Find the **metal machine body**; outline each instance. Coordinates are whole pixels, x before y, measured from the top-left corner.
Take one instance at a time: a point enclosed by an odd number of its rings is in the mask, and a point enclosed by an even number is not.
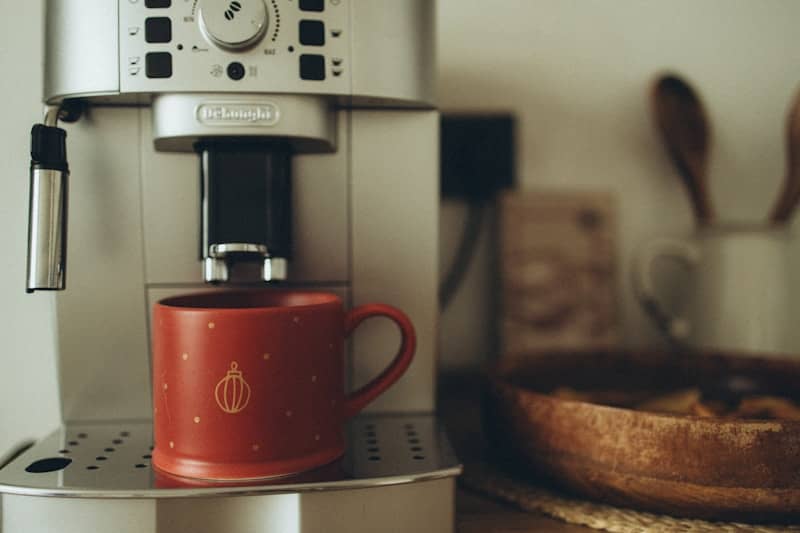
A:
[[[434,419],[438,305],[438,115],[433,106],[435,72],[434,3],[427,0],[80,0],[46,0],[45,102],[53,107],[77,99],[88,104],[81,119],[67,127],[70,177],[68,289],[56,297],[58,367],[63,427],[0,470],[3,531],[85,531],[91,520],[96,524],[122,523],[140,512],[147,525],[130,531],[218,531],[224,521],[226,531],[317,531],[322,523],[325,531],[441,531],[453,528],[453,479],[460,469]],[[69,444],[82,434],[110,436],[136,427],[138,443],[147,442],[151,407],[148,326],[152,303],[168,295],[210,289],[208,281],[250,286],[270,279],[291,287],[323,288],[340,294],[349,306],[381,300],[407,311],[418,333],[418,352],[408,373],[348,429],[353,441],[338,479],[287,480],[286,486],[166,488],[156,485],[147,458],[140,459],[149,477],[130,478],[127,463],[112,470],[111,463],[74,463],[62,472],[27,474],[24,467],[44,456],[76,457]],[[258,167],[272,171],[292,210],[273,219],[292,228],[288,253],[273,254],[273,243],[215,242],[207,224],[214,207],[212,173],[246,145]],[[347,379],[353,388],[368,381],[389,361],[396,333],[389,323],[366,323],[351,339]],[[64,282],[63,254],[51,245],[47,256],[34,254],[45,284]],[[373,427],[387,427],[376,460],[358,449]],[[95,475],[65,475],[97,465]],[[406,427],[410,416],[423,430]],[[387,471],[372,463],[385,460]]]

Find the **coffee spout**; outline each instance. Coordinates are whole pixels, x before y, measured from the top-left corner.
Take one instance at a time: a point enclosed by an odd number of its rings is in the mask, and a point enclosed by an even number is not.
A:
[[[201,155],[202,198],[201,207],[201,259],[203,263],[203,277],[206,282],[216,284],[230,281],[230,272],[238,262],[258,263],[260,267],[260,279],[266,282],[282,281],[286,279],[291,250],[291,152],[287,145],[273,141],[250,141],[241,139],[233,141],[208,141],[196,146]]]

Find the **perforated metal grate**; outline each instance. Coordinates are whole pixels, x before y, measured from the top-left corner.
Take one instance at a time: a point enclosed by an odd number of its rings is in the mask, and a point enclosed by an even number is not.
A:
[[[70,497],[104,497],[108,498],[147,497],[153,498],[207,496],[215,494],[334,490],[413,482],[459,475],[461,468],[433,416],[363,416],[352,421],[347,428],[348,448],[343,458],[335,463],[297,476],[235,484],[189,482],[183,483],[159,474],[151,468],[152,434],[150,421],[121,423],[72,425],[59,429],[17,457],[0,471],[0,492],[35,495],[52,495]]]

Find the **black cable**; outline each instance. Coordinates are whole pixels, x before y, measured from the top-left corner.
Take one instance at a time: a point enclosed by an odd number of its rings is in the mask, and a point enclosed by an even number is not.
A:
[[[439,302],[442,309],[447,308],[464,279],[478,244],[487,207],[481,202],[469,201],[463,232],[449,270],[439,287]]]

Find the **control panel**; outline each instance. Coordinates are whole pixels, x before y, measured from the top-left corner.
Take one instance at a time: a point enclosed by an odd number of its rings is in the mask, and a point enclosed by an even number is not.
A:
[[[346,95],[351,93],[350,56],[349,0],[119,0],[119,35],[120,93],[200,92],[262,92]]]

